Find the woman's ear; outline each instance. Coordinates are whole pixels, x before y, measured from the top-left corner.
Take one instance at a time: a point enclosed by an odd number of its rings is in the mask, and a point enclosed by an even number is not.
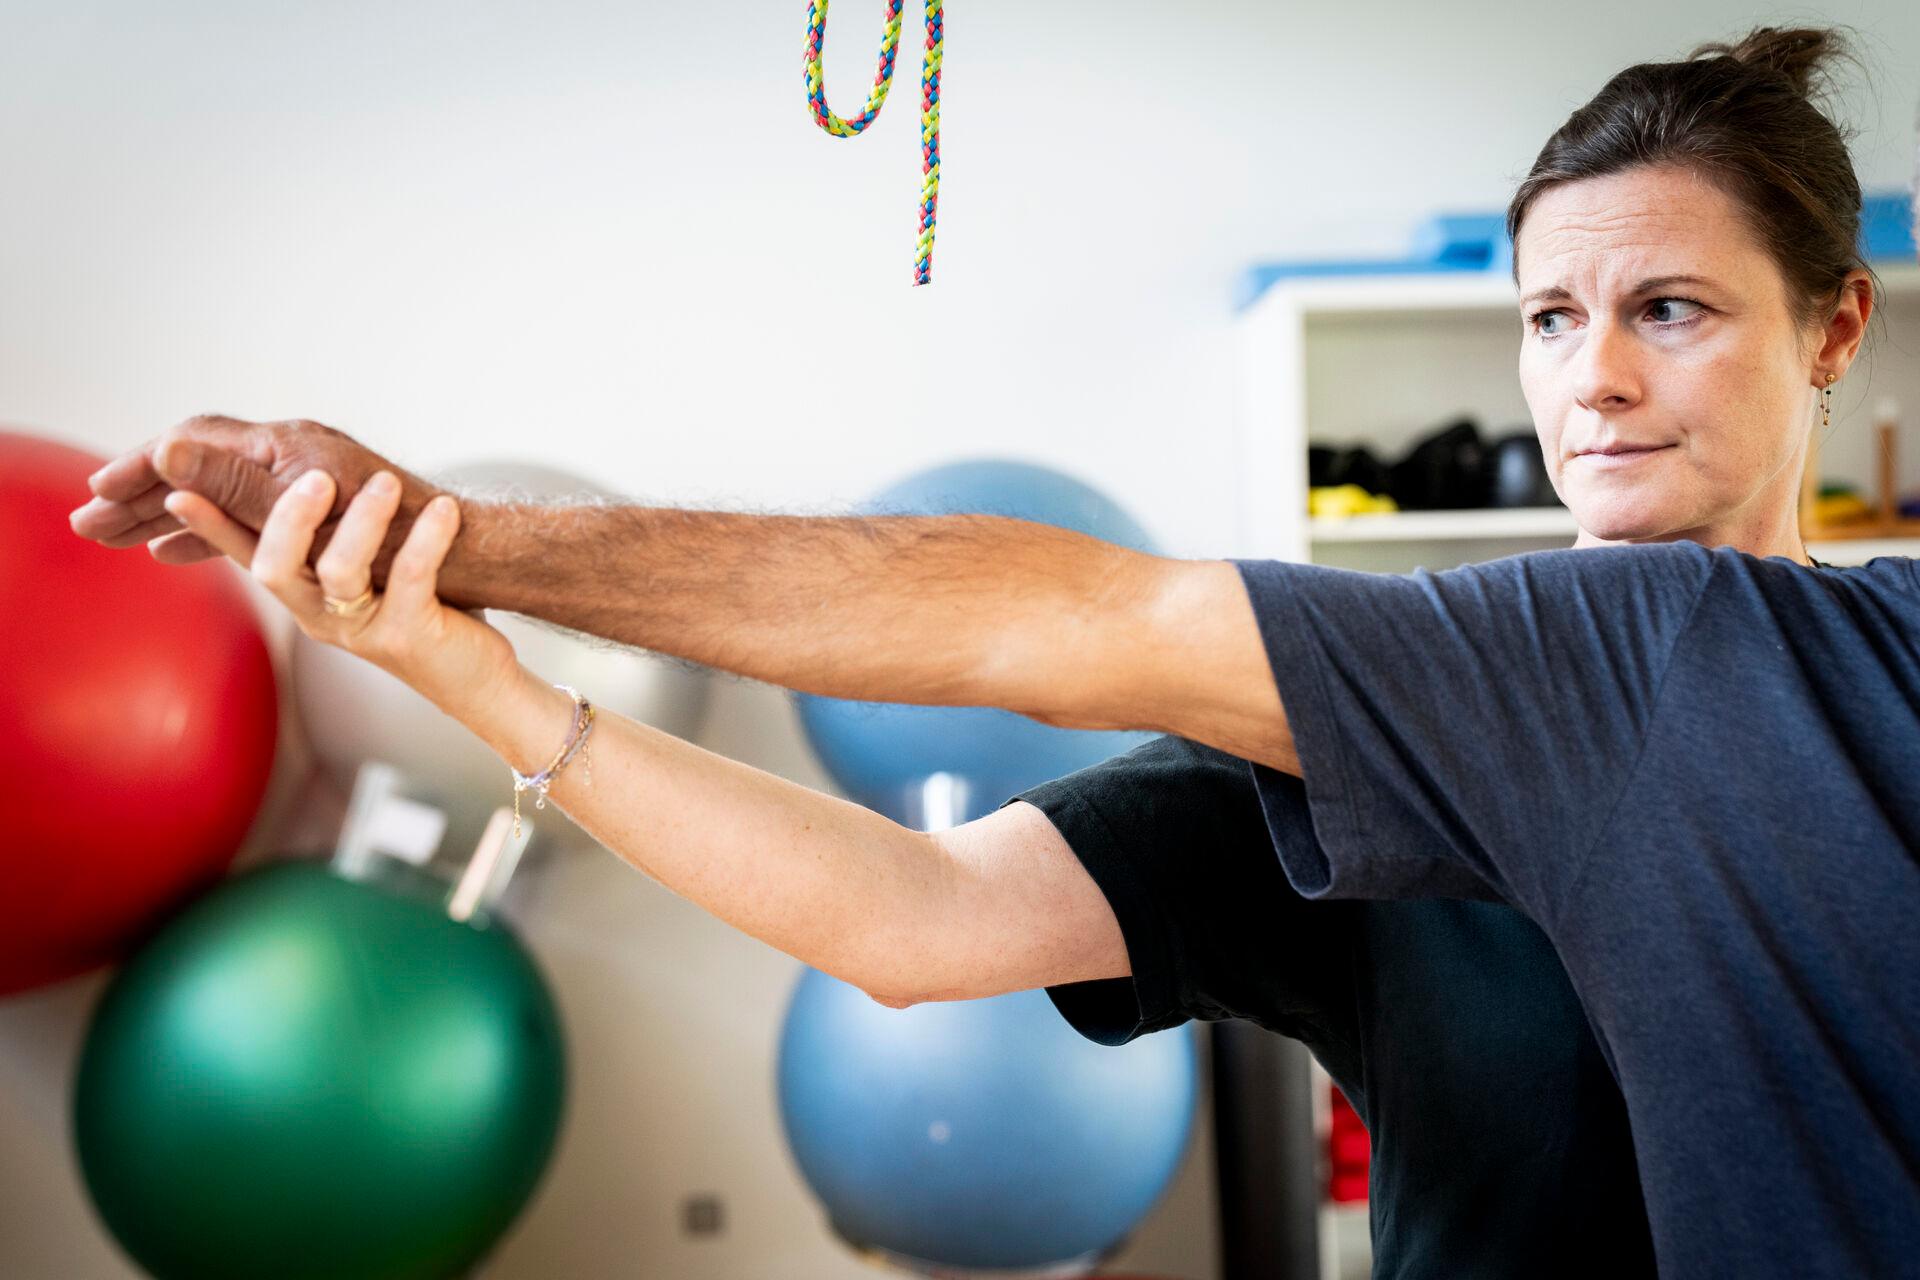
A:
[[[1820,327],[1813,363],[1814,383],[1820,385],[1826,372],[1843,377],[1857,354],[1865,335],[1867,324],[1876,303],[1872,277],[1862,268],[1849,273],[1842,284],[1838,300],[1831,314]]]

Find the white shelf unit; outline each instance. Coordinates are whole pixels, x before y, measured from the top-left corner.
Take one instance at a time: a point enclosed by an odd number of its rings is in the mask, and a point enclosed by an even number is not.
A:
[[[1396,542],[1442,540],[1476,540],[1535,537],[1572,540],[1578,528],[1570,512],[1563,508],[1543,508],[1494,509],[1474,511],[1425,511],[1369,514],[1350,517],[1320,517],[1308,519],[1308,537],[1311,542]]]
[[[1473,416],[1489,439],[1532,429],[1516,371],[1522,328],[1514,287],[1503,275],[1435,274],[1386,277],[1308,278],[1278,281],[1240,315],[1241,544],[1246,555],[1387,571],[1433,568],[1570,544],[1578,529],[1564,508],[1425,512],[1310,518],[1306,514],[1307,444],[1369,445],[1385,463],[1396,459],[1417,439],[1454,417]],[[1835,391],[1833,431],[1821,448],[1825,479],[1847,479],[1869,491],[1873,480],[1870,424],[1874,404],[1891,396],[1908,427],[1920,426],[1920,264],[1875,263],[1884,288],[1867,355]],[[1920,551],[1920,538],[1817,542],[1815,557],[1836,564]],[[1920,487],[1920,430],[1908,430],[1902,442],[1901,492]]]

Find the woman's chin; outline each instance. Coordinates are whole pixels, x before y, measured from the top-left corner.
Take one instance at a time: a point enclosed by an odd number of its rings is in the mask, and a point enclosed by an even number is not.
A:
[[[1661,538],[1687,525],[1671,504],[1635,500],[1617,495],[1591,496],[1575,495],[1570,507],[1580,528],[1588,537],[1609,542],[1642,541]]]

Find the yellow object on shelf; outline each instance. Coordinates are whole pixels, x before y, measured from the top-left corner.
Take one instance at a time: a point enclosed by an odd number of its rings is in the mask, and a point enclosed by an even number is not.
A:
[[[1314,517],[1343,517],[1363,514],[1390,513],[1400,510],[1392,497],[1372,494],[1357,484],[1346,485],[1313,487],[1309,491],[1309,516]]]
[[[1818,525],[1837,525],[1854,523],[1875,518],[1877,511],[1863,498],[1855,492],[1817,498],[1812,505],[1813,516]]]

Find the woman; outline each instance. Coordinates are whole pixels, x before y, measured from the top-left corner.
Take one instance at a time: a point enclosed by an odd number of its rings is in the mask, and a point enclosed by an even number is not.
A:
[[[508,607],[829,695],[1005,705],[1059,724],[1161,728],[1257,761],[1258,797],[1287,874],[1308,894],[1496,896],[1526,911],[1563,955],[1626,1093],[1663,1273],[1894,1273],[1920,1220],[1920,1121],[1910,1084],[1920,1020],[1911,914],[1920,819],[1894,779],[1914,766],[1920,675],[1901,662],[1920,594],[1904,561],[1844,574],[1810,571],[1791,516],[1814,405],[1857,355],[1874,294],[1853,248],[1860,198],[1837,133],[1806,99],[1825,33],[1758,32],[1734,50],[1624,71],[1550,141],[1509,213],[1526,316],[1520,372],[1557,488],[1581,523],[1580,549],[1402,580],[1291,566],[1160,562],[1050,530],[995,520],[789,521],[679,513],[468,510],[469,535],[455,546],[460,511],[410,476],[376,476],[341,511],[330,479],[279,496],[258,538],[186,488],[210,492],[252,525],[284,482],[322,457],[355,488],[379,463],[325,432],[201,422],[100,473],[101,507],[75,526],[125,545],[187,525],[163,555],[189,558],[210,544],[250,566],[308,630],[402,676],[531,774],[578,737],[574,703],[521,668],[502,635],[435,598]],[[551,796],[613,850],[738,926],[895,1004],[1126,976],[1161,928],[1105,896],[1054,826],[1025,804],[931,837],[606,716],[593,735],[594,784],[561,767]],[[1823,863],[1795,806],[1824,802],[1843,855]],[[642,599],[613,604],[607,578],[648,584]],[[1819,653],[1858,664],[1855,672],[1820,671]]]

